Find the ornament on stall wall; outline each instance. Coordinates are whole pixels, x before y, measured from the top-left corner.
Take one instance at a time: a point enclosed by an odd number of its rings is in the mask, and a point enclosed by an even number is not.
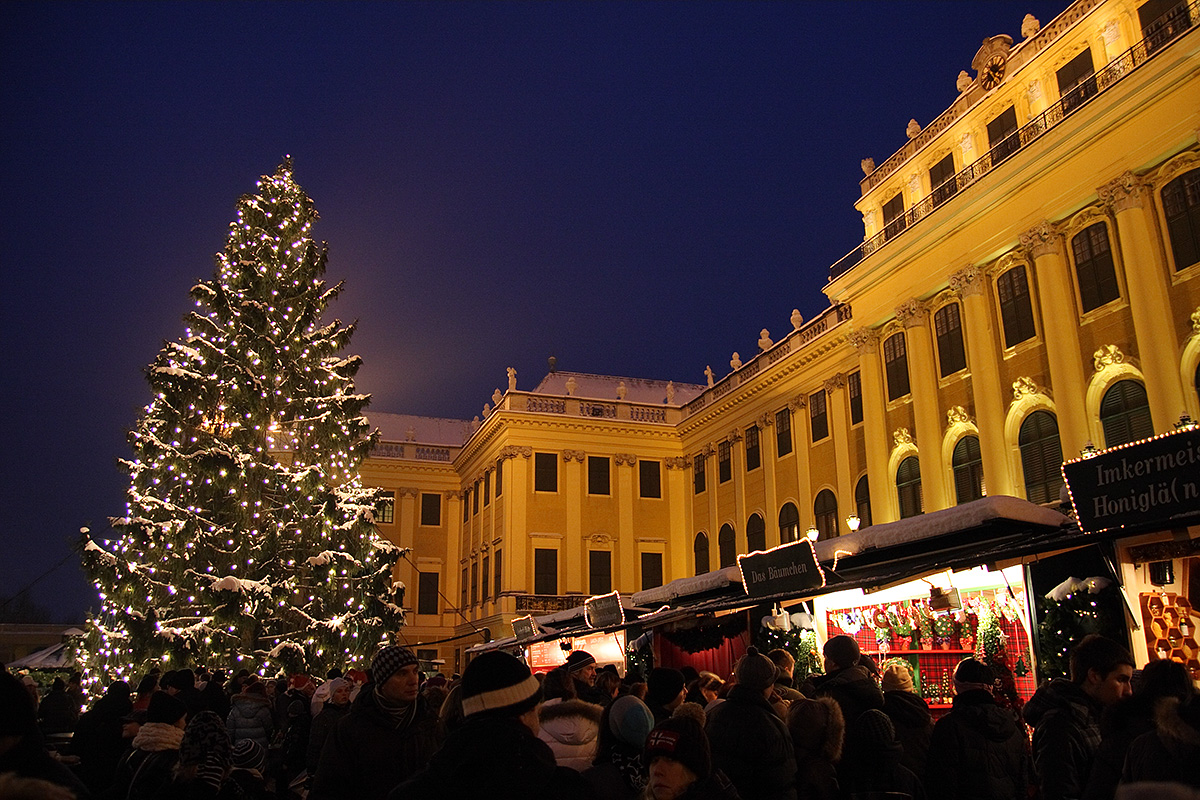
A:
[[[1018,659],[1013,671],[1016,676],[1021,677],[1028,675],[1030,671],[1022,656],[1018,656]]]
[[[934,618],[933,627],[937,637],[939,646],[943,649],[949,649],[953,635],[954,625],[952,617],[948,614],[939,616]]]

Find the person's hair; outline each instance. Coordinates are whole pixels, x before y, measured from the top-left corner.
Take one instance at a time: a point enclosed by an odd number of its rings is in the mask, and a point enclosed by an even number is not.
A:
[[[621,685],[621,678],[614,672],[602,670],[597,673],[595,688],[601,692],[607,697],[615,695],[615,690]]]
[[[840,761],[845,737],[845,720],[839,704],[828,696],[799,700],[790,704],[786,718],[786,722],[793,739],[794,746],[798,751],[819,755],[832,764]]]
[[[455,683],[449,690],[440,707],[438,718],[438,728],[443,738],[462,726],[465,720],[462,703],[462,692],[461,683]]]
[[[1136,665],[1131,655],[1123,646],[1112,640],[1098,634],[1088,634],[1070,651],[1069,664],[1071,681],[1077,684],[1084,684],[1090,670],[1095,670],[1101,677],[1105,677],[1119,666],[1127,665],[1134,669]]]
[[[139,695],[144,695],[152,693],[157,689],[159,682],[158,676],[152,673],[142,677],[137,687],[136,693]]]
[[[793,656],[786,650],[781,648],[775,648],[766,654],[769,659],[781,670],[786,671],[790,671],[794,668],[795,660]]]
[[[720,692],[725,687],[726,682],[716,674],[708,671],[701,671],[697,684],[698,689],[704,691]]]
[[[52,684],[52,691],[56,691],[65,690],[66,684],[61,677],[56,677]]]
[[[1188,669],[1184,664],[1168,659],[1150,662],[1142,671],[1140,688],[1137,694],[1151,700],[1156,700],[1163,697],[1174,697],[1184,704],[1195,695],[1195,688]]]
[[[244,685],[243,692],[249,694],[254,694],[265,697],[266,695],[266,687],[262,681],[254,681]]]
[[[440,708],[444,702],[449,692],[444,685],[425,685],[421,691],[425,698],[427,703],[430,708]]]
[[[545,700],[561,699],[563,700],[576,699],[577,691],[574,685],[574,680],[565,666],[560,666],[546,673],[542,681],[542,692]]]
[[[636,681],[629,685],[629,694],[633,695],[644,701],[648,690],[648,684],[644,681]]]

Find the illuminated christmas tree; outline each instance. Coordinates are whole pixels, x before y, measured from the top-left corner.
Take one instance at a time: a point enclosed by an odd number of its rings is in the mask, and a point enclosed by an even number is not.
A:
[[[403,586],[393,583],[392,567],[402,552],[378,535],[372,521],[378,490],[362,488],[357,469],[377,437],[362,414],[370,396],[356,393],[353,380],[362,359],[340,355],[356,327],[320,319],[343,285],[325,284],[326,248],[310,237],[317,215],[310,199],[294,181],[289,158],[270,176],[261,177],[255,193],[241,198],[213,276],[190,290],[196,309],[185,316],[186,332],[180,341],[167,343],[146,371],[153,395],[130,437],[134,458],[122,462],[131,476],[126,516],[111,521],[120,538],[108,544],[87,539],[83,557],[100,593],[101,610],[90,619],[82,654],[92,680],[117,677],[133,681],[154,662],[165,669],[196,665],[269,671],[306,669],[319,672],[369,653],[403,623]]]

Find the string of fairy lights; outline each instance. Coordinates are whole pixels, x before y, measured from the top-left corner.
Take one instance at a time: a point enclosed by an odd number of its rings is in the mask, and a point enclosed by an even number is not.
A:
[[[367,653],[403,623],[399,585],[392,581],[392,566],[403,552],[376,533],[372,517],[379,491],[362,487],[357,469],[376,439],[362,413],[370,397],[356,392],[353,380],[362,360],[342,355],[355,326],[321,322],[321,315],[342,288],[325,284],[326,249],[310,237],[317,214],[310,199],[294,181],[289,159],[274,174],[258,180],[255,193],[241,197],[212,278],[191,288],[195,309],[186,316],[184,337],[165,345],[146,372],[154,393],[129,437],[134,456],[122,462],[130,474],[126,514],[112,523],[120,538],[106,545],[89,539],[83,554],[102,602],[79,652],[89,680],[134,679],[152,664],[244,666],[265,673],[285,669],[323,669]]]

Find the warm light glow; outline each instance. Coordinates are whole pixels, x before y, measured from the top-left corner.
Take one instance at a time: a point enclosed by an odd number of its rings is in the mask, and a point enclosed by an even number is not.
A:
[[[846,518],[846,522],[849,528],[853,533],[859,530],[861,523],[860,518],[855,514],[851,514]]]

